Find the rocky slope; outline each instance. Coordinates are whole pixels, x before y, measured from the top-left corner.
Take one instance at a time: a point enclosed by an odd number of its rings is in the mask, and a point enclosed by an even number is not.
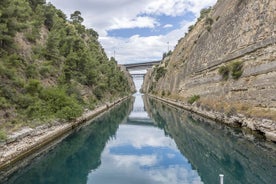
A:
[[[86,111],[95,109],[98,106],[131,94],[135,89],[130,76],[118,66],[115,58],[108,58],[98,40],[98,34],[92,29],[88,29],[82,24],[83,20],[79,11],[72,12],[69,19],[63,12],[44,0],[35,1],[31,0],[1,0],[0,5],[0,77],[1,82],[0,87],[0,142],[5,141],[10,133],[24,127],[33,127],[57,121],[62,122],[70,121],[79,117]]]
[[[152,94],[179,101],[186,106],[190,106],[195,111],[200,111],[213,118],[225,122],[239,124],[261,132],[269,139],[276,141],[276,27],[276,1],[272,0],[257,1],[247,0],[219,0],[215,6],[209,11],[202,12],[201,17],[184,38],[180,39],[172,54],[164,59],[160,66],[157,66],[148,72],[143,85],[143,92]]]

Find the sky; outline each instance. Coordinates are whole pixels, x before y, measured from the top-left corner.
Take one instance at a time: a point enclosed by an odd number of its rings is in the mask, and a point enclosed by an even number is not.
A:
[[[61,9],[70,19],[70,14],[79,9],[84,20],[83,24],[88,28],[92,28],[99,33],[99,40],[105,51],[109,57],[115,57],[119,64],[124,64],[146,62],[160,60],[164,52],[168,52],[168,50],[173,50],[179,39],[185,35],[189,26],[195,23],[201,9],[214,5],[217,0],[65,0],[46,0],[50,2],[59,9]]]

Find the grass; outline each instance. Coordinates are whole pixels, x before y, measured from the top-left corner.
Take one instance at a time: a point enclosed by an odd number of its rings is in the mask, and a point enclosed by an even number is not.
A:
[[[188,98],[188,103],[191,104],[192,104],[200,99],[200,96],[198,95],[194,95]]]
[[[252,117],[264,119],[270,119],[274,121],[276,121],[276,110],[274,109],[265,108],[261,107],[256,107],[252,105],[247,103],[233,102],[228,102],[224,100],[221,98],[217,98],[216,102],[215,100],[214,102],[213,98],[201,98],[200,101],[202,105],[207,106],[212,109],[216,111],[224,113],[229,116],[239,114],[239,113],[242,114],[246,115],[248,117]]]

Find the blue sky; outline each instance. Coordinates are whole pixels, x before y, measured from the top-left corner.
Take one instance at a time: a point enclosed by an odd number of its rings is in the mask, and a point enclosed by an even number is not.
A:
[[[176,29],[180,29],[182,25],[181,24],[184,20],[188,22],[189,22],[193,21],[196,17],[195,16],[192,12],[186,12],[185,15],[177,16],[157,15],[148,15],[146,14],[140,15],[141,17],[145,16],[145,17],[149,16],[157,20],[156,26],[152,28],[148,27],[136,28],[132,28],[112,29],[107,31],[108,36],[115,37],[128,38],[135,35],[139,34],[139,36],[145,37],[157,35],[165,35]]]
[[[169,49],[173,49],[179,39],[185,35],[185,33],[190,25],[194,24],[202,9],[214,5],[217,0],[77,0],[68,0],[64,1],[60,0],[46,0],[50,2],[58,8],[65,12],[68,17],[76,10],[80,11],[84,20],[84,25],[88,28],[92,28],[99,33],[99,40],[109,57],[114,56],[114,52],[117,61],[121,64],[127,63],[144,62],[156,60],[160,60],[164,52],[167,52],[169,42]]]

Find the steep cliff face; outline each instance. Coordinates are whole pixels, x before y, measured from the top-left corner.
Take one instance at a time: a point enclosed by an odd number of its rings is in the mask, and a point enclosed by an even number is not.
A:
[[[258,130],[264,133],[269,138],[276,139],[276,33],[276,1],[272,0],[253,1],[251,0],[227,0],[223,1],[219,0],[209,13],[200,19],[184,38],[180,39],[172,55],[166,58],[160,66],[153,69],[147,74],[143,87],[144,92],[178,100],[185,103],[189,101],[196,109],[221,113],[228,116],[217,118],[223,120],[232,117],[236,117],[232,122],[237,122],[254,130]],[[161,66],[165,72],[161,78],[156,76],[158,72],[156,68],[160,68]],[[193,103],[192,96],[198,96],[199,100]]]

